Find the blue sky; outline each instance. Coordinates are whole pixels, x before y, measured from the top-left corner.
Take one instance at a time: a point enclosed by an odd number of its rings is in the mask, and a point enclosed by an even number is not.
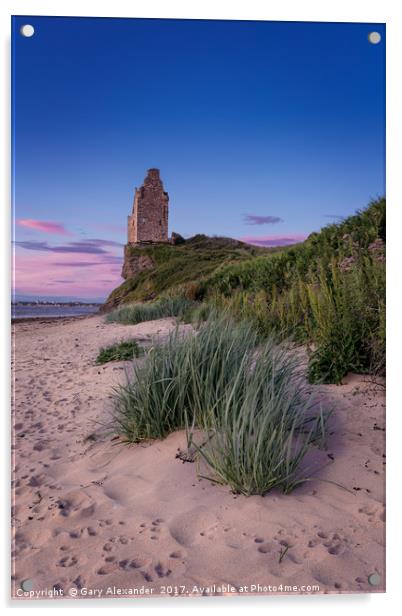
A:
[[[385,190],[385,26],[380,24],[350,24],[29,17],[13,18],[14,174],[14,204],[16,251],[16,289],[20,294],[104,297],[118,284],[127,215],[131,212],[134,187],[141,185],[148,167],[159,167],[170,201],[169,229],[187,236],[197,233],[216,234],[273,244],[299,239],[342,216],[349,215]],[[32,38],[22,38],[18,29],[27,22],[36,28]],[[368,33],[378,30],[383,40],[377,45],[369,44]]]

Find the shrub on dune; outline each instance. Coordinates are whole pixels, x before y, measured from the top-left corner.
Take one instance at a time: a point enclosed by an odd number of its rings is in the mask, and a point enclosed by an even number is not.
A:
[[[177,330],[171,334],[166,344],[155,346],[142,365],[133,365],[134,373],[125,386],[118,388],[115,393],[115,417],[120,431],[129,442],[150,438],[162,438],[174,430],[186,428],[190,443],[195,441],[194,430],[203,430],[205,444],[196,445],[200,457],[210,468],[209,479],[230,485],[234,491],[246,494],[263,494],[275,486],[288,491],[304,477],[300,474],[300,464],[313,442],[324,435],[325,417],[316,407],[306,387],[300,364],[290,352],[271,337],[260,347],[255,329],[245,322],[236,323],[224,315],[211,317],[201,325],[194,335],[183,335]]]

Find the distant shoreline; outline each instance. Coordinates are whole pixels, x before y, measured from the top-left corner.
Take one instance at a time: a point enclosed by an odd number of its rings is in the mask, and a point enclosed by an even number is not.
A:
[[[66,316],[46,316],[24,317],[11,317],[11,324],[14,324],[30,322],[34,322],[38,324],[45,324],[53,322],[71,321],[72,320],[87,319],[95,316],[99,316],[99,313],[95,312],[94,313]]]
[[[102,304],[73,304],[75,305],[67,304],[15,304],[11,306],[11,322],[25,320],[52,320],[62,318],[74,318],[82,316],[90,315],[99,313]]]
[[[80,307],[87,306],[89,307],[102,306],[103,304],[99,302],[31,302],[19,301],[17,302],[11,302],[11,306],[37,307],[39,306],[52,307]]]

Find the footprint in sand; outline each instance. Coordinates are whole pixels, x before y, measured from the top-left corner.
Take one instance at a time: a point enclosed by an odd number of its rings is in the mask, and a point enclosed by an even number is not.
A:
[[[109,563],[105,565],[104,565],[95,572],[99,575],[106,575],[112,572],[116,569],[117,565],[116,563]]]
[[[197,510],[194,510],[190,513],[186,513],[175,517],[169,525],[169,530],[172,537],[182,546],[189,546],[196,542],[200,536],[213,539],[213,534],[217,526],[217,519],[215,515],[210,513],[206,508],[201,507]],[[200,533],[199,527],[209,529]]]
[[[168,577],[171,573],[172,571],[166,565],[161,562],[158,562],[154,569],[157,574],[160,578],[164,577]]]
[[[128,558],[122,560],[118,562],[119,567],[124,570],[137,569],[145,568],[145,567],[149,566],[151,561],[148,559],[140,558],[128,559]]]
[[[60,498],[57,502],[58,507],[60,511],[60,516],[67,517],[74,515],[78,515],[81,517],[87,517],[92,516],[95,510],[95,504],[92,499],[87,496],[82,490],[76,490],[65,495],[64,498]]]
[[[65,567],[70,567],[75,565],[78,563],[78,559],[74,556],[65,556],[58,562],[58,566]]]
[[[111,526],[113,524],[113,520],[109,519],[105,519],[107,520],[99,520],[99,526],[103,528],[103,527],[107,526]]]
[[[79,590],[83,588],[86,584],[85,580],[79,575],[74,581],[73,579],[73,583]]]
[[[337,533],[333,533],[331,537],[325,537],[329,540],[323,542],[323,546],[328,549],[327,550],[329,554],[336,556],[340,555],[345,552],[347,545],[347,539],[341,536]]]
[[[258,552],[265,554],[271,552],[273,546],[267,543],[262,543],[258,548]]]
[[[358,509],[358,513],[362,514],[367,516],[369,522],[372,522],[374,517],[377,513],[379,508],[367,505]]]
[[[164,519],[160,518],[158,518],[153,521],[152,522],[149,531],[151,534],[150,539],[156,541],[160,538],[158,536],[161,532],[161,530],[160,525],[164,523]],[[139,525],[141,530],[140,529],[139,534],[142,534],[147,531],[147,524],[144,522]]]

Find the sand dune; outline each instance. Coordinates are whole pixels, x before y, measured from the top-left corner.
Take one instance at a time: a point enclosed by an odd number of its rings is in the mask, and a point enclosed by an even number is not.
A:
[[[171,593],[208,594],[228,594],[236,592],[310,592],[346,592],[383,591],[385,586],[384,555],[384,388],[352,374],[342,386],[324,386],[323,397],[334,407],[328,451],[316,453],[317,477],[342,484],[347,490],[328,482],[312,480],[288,495],[273,491],[263,498],[233,495],[228,489],[197,478],[195,465],[175,459],[178,448],[186,446],[184,433],[171,434],[166,440],[138,445],[122,445],[108,427],[111,407],[111,388],[125,378],[124,362],[96,366],[95,361],[100,346],[134,337],[145,342],[155,336],[164,337],[175,325],[173,318],[130,326],[104,323],[103,317],[93,316],[83,319],[66,319],[50,322],[27,322],[14,325],[15,364],[14,369],[15,397],[13,447],[13,522],[14,526],[13,567],[13,596],[21,596],[21,586],[48,594],[54,587],[62,596],[124,596]]]

